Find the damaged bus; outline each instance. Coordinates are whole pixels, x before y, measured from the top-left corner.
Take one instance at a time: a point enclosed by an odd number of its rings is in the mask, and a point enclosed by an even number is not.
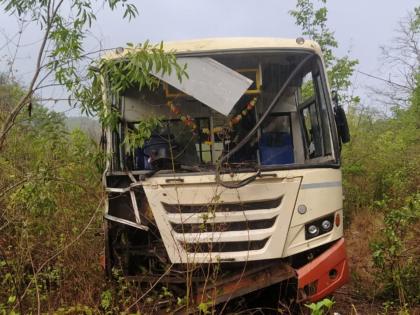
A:
[[[340,158],[341,144],[350,140],[344,111],[330,92],[320,49],[315,42],[301,39],[247,38],[224,38],[163,43],[165,50],[175,52],[179,65],[187,65],[187,77],[180,81],[175,74],[154,74],[161,82],[154,90],[130,88],[117,97],[111,97],[112,105],[119,111],[120,117],[116,130],[106,130],[106,150],[110,158],[104,177],[104,184],[108,197],[105,213],[105,265],[109,275],[115,267],[121,269],[125,275],[145,284],[159,282],[180,296],[187,296],[194,305],[209,301],[217,304],[273,286],[282,286],[294,292],[296,301],[317,301],[328,295],[348,281],[348,271],[343,234],[343,197]],[[125,136],[138,125],[153,118],[157,125],[140,147],[130,148],[124,140]],[[114,53],[106,58],[123,59],[123,53]]]

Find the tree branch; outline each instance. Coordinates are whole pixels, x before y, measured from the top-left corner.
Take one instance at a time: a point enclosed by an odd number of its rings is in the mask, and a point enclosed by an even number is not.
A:
[[[23,109],[29,102],[34,92],[34,88],[42,68],[42,60],[49,37],[53,25],[53,21],[55,18],[61,5],[63,4],[64,0],[61,0],[53,10],[52,15],[49,14],[50,6],[51,1],[48,4],[48,13],[47,18],[48,18],[44,34],[41,45],[38,52],[35,70],[33,77],[26,93],[19,101],[6,118],[2,126],[0,133],[0,152],[4,149],[4,145],[8,134],[15,123],[16,119],[19,114]]]

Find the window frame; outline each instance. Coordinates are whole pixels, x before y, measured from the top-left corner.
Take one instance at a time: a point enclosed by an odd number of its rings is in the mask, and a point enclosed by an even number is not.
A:
[[[312,163],[322,162],[326,160],[329,161],[339,162],[337,152],[337,137],[335,123],[332,115],[331,100],[329,91],[322,62],[318,57],[315,64],[316,68],[314,68],[310,71],[315,95],[298,105],[298,112],[302,133],[303,140],[305,148],[305,162]],[[320,156],[310,157],[309,148],[310,143],[308,137],[308,133],[306,129],[303,112],[303,111],[311,106],[315,104],[315,108],[318,122],[320,129],[320,142],[322,154]],[[329,137],[331,152],[326,152],[325,144],[326,138]],[[322,112],[322,103],[325,103],[326,112],[324,116]],[[325,130],[324,122],[329,131]],[[311,116],[311,126],[313,120]],[[322,97],[325,99],[322,101]]]

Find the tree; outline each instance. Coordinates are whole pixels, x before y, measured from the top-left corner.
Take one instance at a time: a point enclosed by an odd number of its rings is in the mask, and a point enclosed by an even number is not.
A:
[[[327,25],[327,18],[328,10],[326,6],[327,0],[318,0],[314,2],[322,3],[320,7],[316,7],[313,0],[297,0],[296,9],[289,12],[295,19],[295,23],[301,27],[303,35],[307,36],[318,43],[323,51],[324,59],[328,74],[329,82],[332,89],[338,91],[341,101],[350,105],[359,102],[359,98],[349,94],[348,90],[351,85],[351,78],[354,71],[354,68],[359,62],[346,56],[340,58],[335,55],[334,49],[338,47],[338,43],[334,36],[334,32],[329,29]]]
[[[114,125],[119,115],[110,104],[109,98],[103,98],[102,82],[106,84],[115,100],[129,86],[154,89],[159,81],[149,74],[151,70],[164,73],[176,71],[180,80],[185,73],[185,69],[178,66],[174,54],[165,52],[162,45],[152,45],[147,42],[136,45],[131,43],[117,59],[101,59],[90,62],[90,52],[86,52],[83,47],[85,32],[95,20],[93,3],[104,3],[112,10],[123,6],[125,18],[131,19],[137,15],[137,8],[125,0],[92,1],[78,0],[65,1],[61,0],[0,0],[0,6],[7,12],[28,19],[44,33],[36,57],[35,71],[27,87],[23,87],[4,75],[0,75],[0,279],[4,290],[0,290],[0,312],[13,313],[18,306],[21,313],[32,313],[57,309],[61,305],[74,305],[73,297],[80,302],[86,295],[86,301],[98,296],[103,285],[101,272],[96,266],[103,238],[94,234],[101,231],[100,209],[103,203],[103,193],[100,183],[104,156],[84,134],[76,131],[69,134],[64,127],[63,116],[47,110],[37,103],[37,92],[51,84],[64,86],[68,91],[73,106],[77,106],[87,115],[98,115],[103,125]],[[76,313],[84,312],[77,306],[66,311]],[[84,292],[95,280],[94,289]],[[67,251],[75,243],[78,249],[74,251]],[[85,66],[88,71],[82,71],[80,66]],[[94,277],[85,278],[86,272]],[[29,115],[24,111],[27,106]]]
[[[407,108],[410,104],[412,92],[416,89],[417,79],[420,69],[420,6],[418,6],[404,18],[399,21],[395,36],[391,39],[391,44],[385,45],[381,47],[382,53],[383,64],[386,71],[392,72],[392,80],[385,80],[386,87],[371,88],[380,102],[392,108]]]
[[[97,264],[97,249],[101,249],[102,239],[93,235],[100,230],[101,218],[98,205],[102,197],[100,182],[104,158],[97,144],[80,131],[69,132],[64,126],[64,115],[49,111],[33,101],[32,115],[20,118],[8,135],[8,144],[0,156],[0,281],[2,285],[0,292],[0,313],[14,314],[14,309],[19,308],[19,314],[47,312],[56,299],[64,299],[62,306],[74,302],[67,298],[78,293],[75,291],[81,288],[76,285],[66,286],[66,283],[80,283],[86,277],[81,275],[88,273],[93,276],[86,280],[86,284],[100,278],[100,270],[96,271],[92,266]],[[26,92],[17,84],[4,79],[0,81],[0,101],[14,106]],[[99,294],[94,292],[84,292],[83,294]],[[76,267],[79,272],[72,272]]]
[[[98,114],[104,124],[115,122],[115,113],[105,110],[110,107],[102,101],[100,84],[101,76],[107,80],[112,80],[112,92],[116,93],[131,84],[137,84],[141,87],[146,86],[151,87],[157,82],[149,73],[153,66],[157,71],[168,72],[175,68],[181,78],[184,69],[177,67],[176,60],[172,54],[164,52],[162,45],[153,46],[148,43],[141,45],[130,45],[129,51],[124,54],[124,62],[102,60],[93,64],[87,72],[80,71],[80,66],[88,63],[90,52],[85,51],[83,45],[86,31],[96,19],[94,4],[103,3],[110,9],[114,10],[120,6],[123,10],[123,18],[131,19],[137,16],[138,12],[136,7],[125,0],[110,0],[96,1],[74,0],[69,1],[59,0],[0,0],[0,4],[6,12],[28,19],[42,31],[43,35],[36,57],[34,76],[30,79],[28,86],[17,103],[0,115],[1,122],[0,133],[0,153],[3,149],[7,137],[25,106],[30,109],[38,91],[48,85],[55,84],[63,86],[69,91],[73,106],[80,106],[83,112],[90,114]],[[55,80],[55,82],[46,84],[49,79]]]

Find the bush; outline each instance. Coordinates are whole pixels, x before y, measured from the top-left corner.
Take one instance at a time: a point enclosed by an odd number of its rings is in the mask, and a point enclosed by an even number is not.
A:
[[[417,260],[419,252],[416,239],[420,214],[420,193],[408,198],[405,205],[398,209],[385,209],[384,226],[378,234],[377,239],[371,243],[373,260],[375,267],[377,271],[375,275],[378,282],[381,288],[381,295],[387,299],[392,300],[398,300],[403,307],[406,303],[413,305],[420,303],[420,268]],[[386,202],[379,206],[386,207]]]

